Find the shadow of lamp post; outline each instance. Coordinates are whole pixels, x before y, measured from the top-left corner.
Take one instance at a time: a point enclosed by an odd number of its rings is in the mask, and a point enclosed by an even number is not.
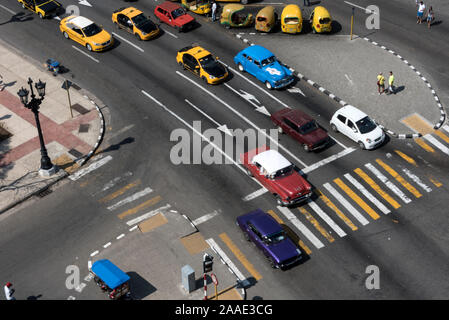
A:
[[[34,113],[37,128],[38,132],[41,149],[41,164],[39,174],[46,177],[53,175],[56,171],[55,167],[52,163],[48,155],[44,142],[41,128],[39,118],[39,109],[40,105],[44,99],[45,93],[45,89],[46,83],[41,81],[40,78],[38,83],[35,83],[35,87],[40,98],[37,99],[32,86],[33,82],[29,77],[28,82],[31,92],[31,101],[28,100],[29,91],[22,87],[17,93],[23,105]]]

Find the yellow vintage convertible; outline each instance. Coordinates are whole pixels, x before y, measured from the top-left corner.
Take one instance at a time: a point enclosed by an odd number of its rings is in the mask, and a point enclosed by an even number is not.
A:
[[[184,8],[197,14],[204,15],[208,15],[211,11],[211,4],[210,0],[195,0],[191,1],[187,0],[181,0],[181,4]]]

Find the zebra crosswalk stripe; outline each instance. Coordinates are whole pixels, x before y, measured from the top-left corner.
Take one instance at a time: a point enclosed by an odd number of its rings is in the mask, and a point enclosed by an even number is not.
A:
[[[314,202],[309,200],[308,204],[317,214],[317,215],[321,217],[321,219],[325,221],[340,237],[344,237],[346,234],[327,214]]]
[[[426,140],[439,149],[444,153],[448,155],[449,155],[449,148],[448,148],[436,139],[436,138],[429,134],[423,136]]]
[[[419,177],[415,175],[407,169],[406,168],[402,168],[402,171],[411,179],[419,186],[424,190],[427,192],[431,192],[433,190],[429,187],[424,183],[422,181]]]

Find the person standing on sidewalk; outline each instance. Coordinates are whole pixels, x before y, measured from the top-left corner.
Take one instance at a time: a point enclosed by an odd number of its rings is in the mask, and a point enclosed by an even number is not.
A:
[[[7,300],[16,300],[13,296],[13,295],[15,291],[12,287],[12,284],[9,282],[7,282],[4,287],[4,289],[5,295]]]
[[[377,83],[379,95],[385,91],[385,87],[384,85],[385,81],[385,77],[383,76],[382,72],[380,72],[377,77]],[[381,90],[382,88],[382,92]]]
[[[213,1],[211,9],[212,13],[212,17],[211,18],[213,23],[216,19],[216,15],[217,5],[215,1]]]
[[[420,1],[420,3],[418,7],[417,18],[417,23],[421,24],[422,23],[422,19],[424,14],[424,12],[426,8],[425,3],[424,5],[423,1]]]
[[[431,27],[431,24],[434,20],[434,14],[432,6],[431,5],[427,13],[427,21],[428,29],[432,28]]]
[[[392,71],[390,71],[390,73],[388,81],[389,84],[387,94],[391,94],[391,93],[395,94],[394,81],[394,76]]]

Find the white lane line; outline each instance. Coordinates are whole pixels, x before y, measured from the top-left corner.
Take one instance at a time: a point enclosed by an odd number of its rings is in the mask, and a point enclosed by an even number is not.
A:
[[[109,246],[113,243],[109,242],[104,245],[102,246],[105,248],[109,247]]]
[[[369,10],[365,8],[352,3],[347,1],[343,1],[349,5],[353,6],[365,11],[365,13],[371,13],[378,14],[375,11]]]
[[[357,219],[363,226],[369,223],[369,221],[356,209],[336,190],[333,186],[328,183],[323,184],[323,185],[329,192],[331,194]]]
[[[347,236],[346,235],[346,234],[322,209],[313,201],[309,200],[307,204],[316,212],[319,217],[324,221],[341,237]]]
[[[98,254],[100,252],[97,250],[93,252],[89,255],[92,257]]]
[[[244,281],[246,278],[224,252],[212,238],[208,238],[210,239],[206,239],[206,241],[213,250],[219,255],[221,259],[225,261],[228,266],[232,271],[239,279],[239,280]]]
[[[175,35],[174,34],[168,31],[166,31],[166,30],[161,28],[164,32],[177,39],[179,37]]]
[[[349,174],[348,173],[343,176],[349,181],[366,197],[375,205],[385,214],[391,213],[390,212],[390,210],[384,205],[375,197],[361,184],[354,178]]]
[[[211,92],[187,77],[178,71],[176,71],[176,73],[202,90],[221,103],[238,116],[254,128],[260,133],[262,134],[269,139],[281,149],[289,155],[299,163],[300,163],[305,167],[307,166],[304,162],[299,159],[289,151],[289,150],[279,143],[269,135],[266,134],[265,130],[262,130],[247,118],[240,113],[220,98]]]
[[[129,171],[123,175],[119,177],[117,177],[111,180],[107,183],[104,186],[101,190],[96,192],[91,195],[94,196],[111,188],[119,181],[126,177],[132,176],[133,173]]]
[[[221,126],[221,124],[216,121],[210,116],[199,108],[192,103],[187,99],[185,99],[185,103],[186,102],[195,109],[202,114],[211,121],[218,126]]]
[[[172,206],[169,204],[166,205],[161,207],[146,213],[138,217],[127,222],[127,225],[130,226],[138,223],[159,213],[161,213],[165,210],[169,209]]]
[[[75,181],[95,170],[99,168],[107,163],[112,160],[112,156],[109,155],[95,162],[91,163],[88,167],[81,169],[77,171],[72,175],[68,177],[73,181]]]
[[[244,201],[249,201],[254,199],[268,192],[268,188],[267,190],[264,186],[263,188],[259,189],[248,195],[241,199]]]
[[[307,238],[317,249],[324,247],[324,245],[307,227],[303,224],[301,222],[289,209],[285,207],[277,206],[278,210]]]
[[[126,234],[122,234],[116,237],[117,241],[118,240],[124,237],[125,235]]]
[[[148,187],[143,190],[138,192],[120,201],[115,204],[108,207],[106,208],[111,211],[112,211],[119,207],[124,205],[125,204],[132,202],[154,191],[150,188]]]
[[[405,195],[399,188],[390,181],[389,181],[387,177],[385,176],[376,168],[370,163],[365,164],[365,166],[368,170],[369,170],[381,181],[394,193],[405,203],[410,203],[412,200]]]
[[[0,5],[0,7],[12,14],[14,15],[18,14],[17,13],[2,5]]]
[[[335,138],[332,136],[328,134],[330,138],[331,138],[338,144],[345,149],[349,149],[349,148],[345,146],[345,145],[340,142]]]
[[[137,224],[136,226],[134,226],[128,230],[131,232],[137,229],[138,228]]]
[[[422,137],[424,138],[432,144],[439,149],[444,153],[448,155],[449,155],[449,148],[448,148],[440,142],[434,137],[430,134],[427,134]]]
[[[191,222],[195,225],[198,225],[207,221],[213,218],[219,214],[220,213],[216,210],[212,212],[196,219],[193,221]]]
[[[449,133],[449,126],[447,125],[443,125],[442,128]]]
[[[144,52],[144,50],[130,41],[113,32],[112,33],[113,35],[118,38],[122,40],[123,41],[124,41],[138,50],[142,52]]]
[[[307,173],[317,169],[318,168],[338,159],[356,150],[355,148],[348,148],[340,152],[322,160],[302,169],[301,169],[303,173]]]
[[[427,192],[431,192],[432,190],[431,188],[426,185],[426,184],[422,182],[420,178],[407,169],[406,168],[402,168],[402,171],[418,185]]]
[[[76,50],[84,55],[88,57],[94,61],[98,63],[101,62],[90,55],[78,48],[73,45],[72,44],[72,48]]]

